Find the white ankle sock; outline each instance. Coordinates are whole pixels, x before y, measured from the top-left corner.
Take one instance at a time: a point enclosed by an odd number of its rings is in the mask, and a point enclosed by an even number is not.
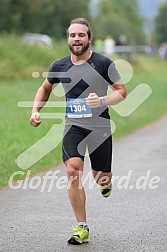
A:
[[[85,222],[78,222],[78,226],[87,226],[87,223]]]

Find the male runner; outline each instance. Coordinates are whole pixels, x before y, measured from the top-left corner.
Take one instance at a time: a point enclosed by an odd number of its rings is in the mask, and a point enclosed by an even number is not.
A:
[[[67,41],[71,53],[70,55],[55,61],[51,64],[48,75],[41,87],[37,91],[30,121],[32,126],[37,127],[41,122],[39,111],[43,106],[43,102],[48,100],[54,84],[62,83],[65,92],[66,102],[66,122],[64,131],[62,148],[63,160],[65,164],[70,185],[68,189],[69,198],[78,223],[73,229],[74,233],[68,239],[68,244],[80,244],[88,240],[89,230],[86,220],[86,209],[85,207],[86,197],[84,189],[81,183],[81,175],[83,170],[85,151],[87,146],[91,163],[92,173],[99,187],[101,193],[104,197],[108,197],[111,193],[112,189],[112,185],[111,181],[112,175],[111,171],[112,151],[112,138],[111,133],[110,118],[108,109],[108,105],[114,105],[125,99],[126,95],[126,90],[119,74],[116,69],[112,60],[98,53],[92,51],[90,47],[92,40],[91,28],[87,20],[83,18],[78,18],[71,21],[70,25],[67,31]],[[113,89],[113,93],[107,94],[107,90],[109,86]]]

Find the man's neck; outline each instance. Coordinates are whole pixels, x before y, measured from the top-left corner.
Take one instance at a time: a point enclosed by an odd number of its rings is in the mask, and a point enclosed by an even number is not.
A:
[[[84,62],[88,60],[91,56],[92,55],[92,51],[90,49],[88,50],[83,54],[78,56],[77,56],[72,53],[71,54],[71,60],[73,64],[77,64],[77,63],[81,62],[85,61]]]

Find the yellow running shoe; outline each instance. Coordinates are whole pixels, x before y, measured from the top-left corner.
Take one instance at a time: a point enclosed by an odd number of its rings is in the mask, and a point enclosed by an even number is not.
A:
[[[103,186],[99,186],[100,191],[102,195],[102,196],[106,198],[109,197],[112,192],[112,182],[111,182],[107,185]]]
[[[82,226],[78,226],[72,227],[72,229],[74,232],[74,234],[68,238],[68,243],[70,244],[77,245],[81,244],[85,242],[88,242],[89,233],[89,229],[88,226],[86,226],[80,225]]]

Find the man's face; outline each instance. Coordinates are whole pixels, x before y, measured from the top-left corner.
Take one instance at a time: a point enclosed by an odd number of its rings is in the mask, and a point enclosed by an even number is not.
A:
[[[88,33],[87,35],[88,27],[86,25],[78,24],[72,24],[69,28],[68,44],[69,48],[74,55],[79,56],[83,54],[89,47],[91,42],[91,39],[88,38]]]

